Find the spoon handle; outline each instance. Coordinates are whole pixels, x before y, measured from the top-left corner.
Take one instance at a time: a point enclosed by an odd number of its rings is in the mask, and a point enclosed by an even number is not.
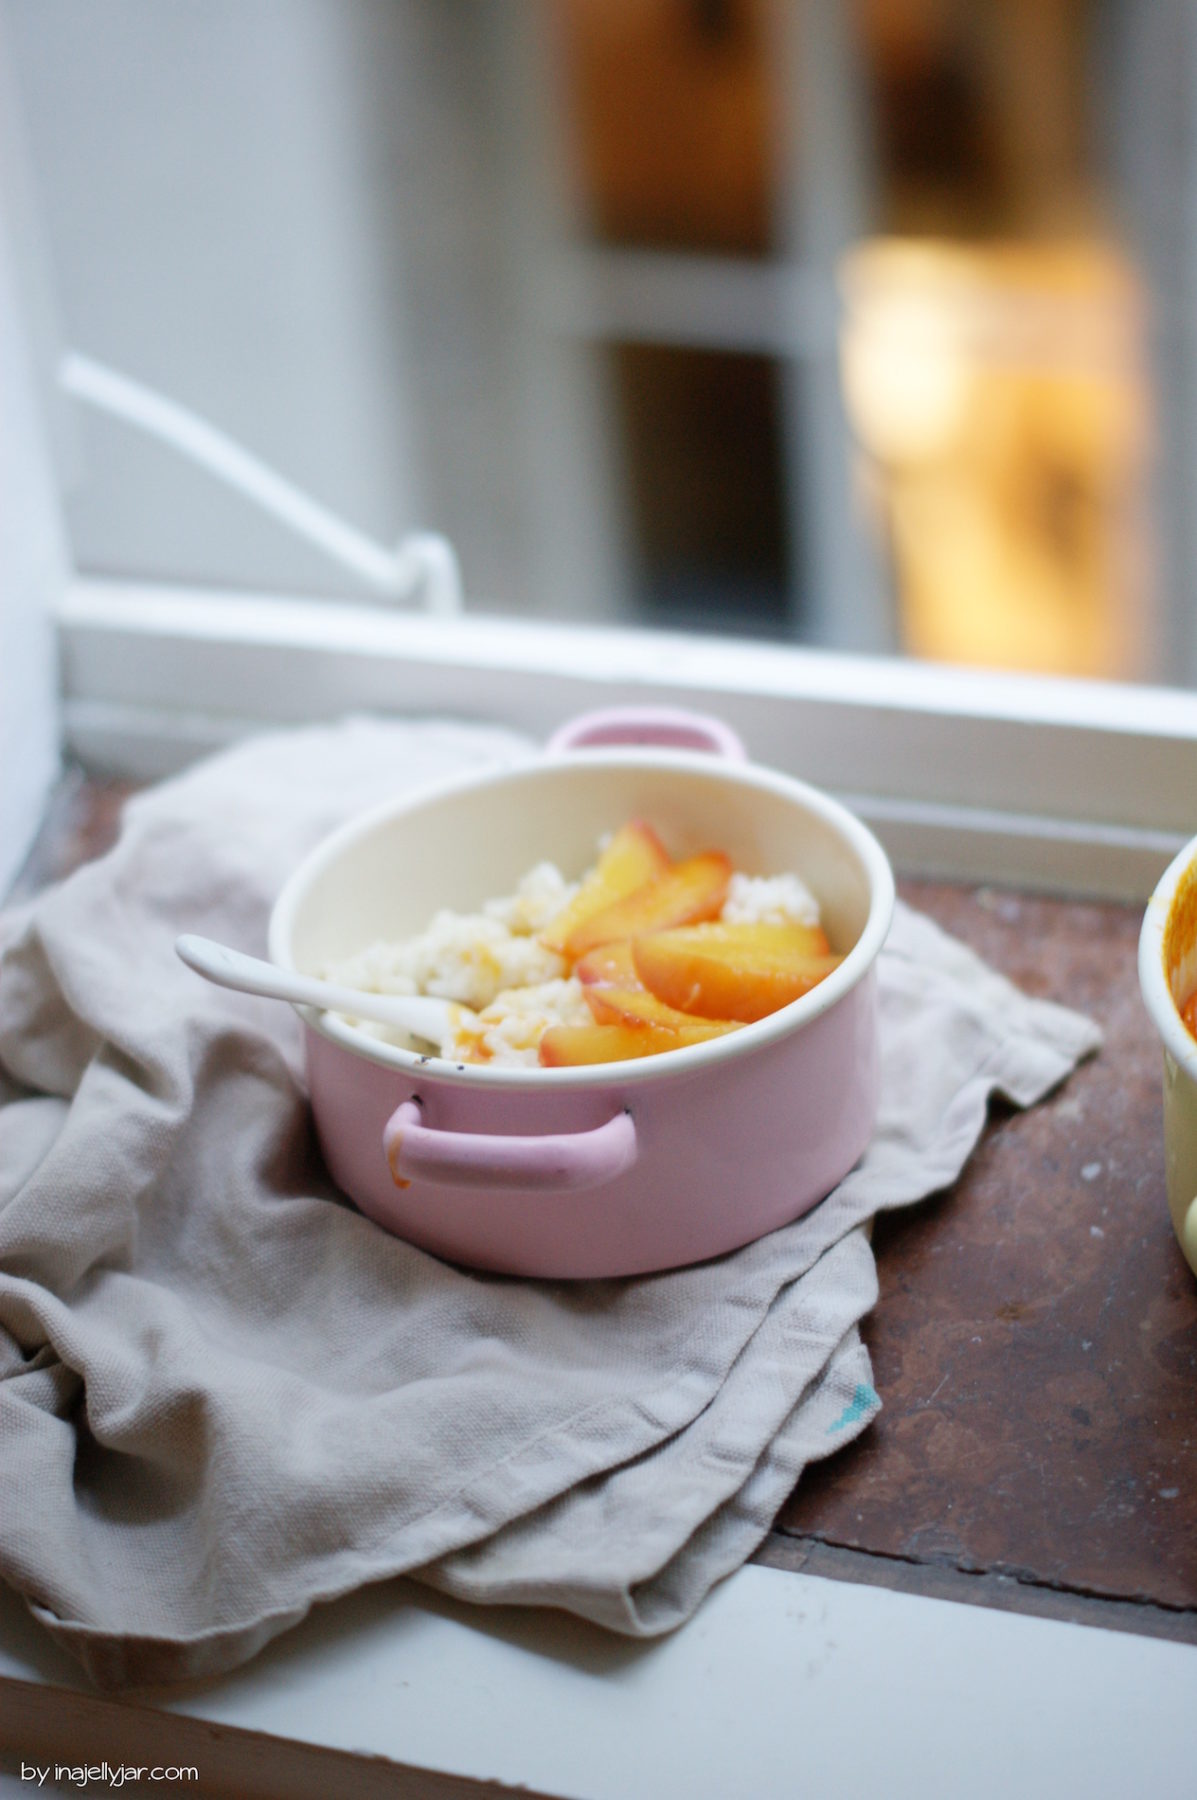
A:
[[[351,1016],[393,1025],[439,1044],[452,1019],[452,1003],[430,996],[398,996],[371,994],[310,977],[238,951],[208,938],[187,933],[176,940],[176,952],[190,968],[215,984],[257,996],[347,1013]]]

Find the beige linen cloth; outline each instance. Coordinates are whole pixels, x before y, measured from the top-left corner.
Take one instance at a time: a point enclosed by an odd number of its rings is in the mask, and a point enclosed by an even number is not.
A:
[[[175,934],[194,929],[261,954],[270,902],[295,861],[334,824],[381,797],[455,770],[526,757],[533,746],[492,730],[360,720],[250,741],[131,801],[116,849],[0,923],[0,1574],[99,1683],[115,1687],[207,1675],[240,1664],[319,1601],[403,1572],[475,1601],[557,1605],[634,1636],[664,1632],[687,1619],[713,1584],[750,1556],[806,1465],[855,1437],[880,1406],[856,1324],[878,1295],[867,1220],[951,1184],[981,1132],[992,1092],[1029,1106],[1099,1043],[1096,1027],[1074,1013],[1021,995],[928,921],[901,907],[880,965],[883,1096],[875,1140],[861,1163],[814,1213],[729,1257],[656,1277],[581,1284],[529,1282],[462,1272],[382,1232],[335,1192],[321,1163],[304,1100],[298,1021],[287,1007],[210,988],[175,959]]]

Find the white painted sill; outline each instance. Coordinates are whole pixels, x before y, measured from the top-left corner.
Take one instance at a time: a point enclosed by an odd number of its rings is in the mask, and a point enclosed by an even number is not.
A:
[[[170,1691],[113,1700],[88,1690],[67,1656],[36,1631],[12,1595],[0,1594],[0,1697],[23,1711],[24,1761],[197,1765],[199,1793],[267,1800],[324,1800],[336,1796],[455,1800],[522,1790],[574,1800],[953,1800],[1108,1800],[1189,1792],[1197,1735],[1191,1700],[1197,1673],[1197,1647],[749,1565],[720,1585],[683,1629],[666,1639],[632,1644],[562,1614],[507,1608],[481,1613],[401,1581],[382,1584],[320,1609],[236,1674]]]
[[[474,614],[443,620],[347,603],[76,579],[65,592],[58,619],[67,747],[94,769],[143,777],[156,776],[246,731],[363,711],[485,720],[544,736],[571,714],[599,705],[658,701],[720,714],[743,736],[754,759],[812,781],[844,799],[874,827],[904,872],[1141,900],[1197,825],[1197,695],[1177,690],[1011,676],[805,650],[784,645],[637,630],[519,621]]]

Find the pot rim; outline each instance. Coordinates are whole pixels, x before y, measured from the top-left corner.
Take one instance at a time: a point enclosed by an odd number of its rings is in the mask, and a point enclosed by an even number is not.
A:
[[[1144,1003],[1167,1052],[1193,1081],[1197,1083],[1197,1042],[1184,1025],[1165,969],[1164,944],[1168,921],[1177,892],[1184,877],[1197,861],[1197,837],[1193,837],[1176,855],[1155,887],[1144,914],[1138,945],[1138,967],[1140,987]]]
[[[535,1092],[637,1086],[718,1067],[762,1049],[814,1022],[855,988],[875,962],[890,928],[895,900],[894,876],[884,850],[868,827],[837,800],[805,782],[749,762],[723,762],[707,752],[651,749],[636,745],[545,754],[482,771],[467,771],[421,787],[417,792],[376,805],[337,828],[313,848],[290,875],[277,898],[269,920],[268,955],[278,966],[294,969],[291,941],[295,915],[311,882],[352,845],[384,823],[425,808],[462,790],[501,784],[515,778],[554,770],[635,765],[647,769],[691,771],[739,785],[764,789],[798,803],[830,824],[860,857],[870,886],[869,913],[859,938],[842,963],[807,994],[758,1021],[707,1042],[628,1061],[550,1069],[457,1064],[388,1044],[309,1006],[294,1007],[308,1028],[357,1056],[410,1075],[495,1090]]]

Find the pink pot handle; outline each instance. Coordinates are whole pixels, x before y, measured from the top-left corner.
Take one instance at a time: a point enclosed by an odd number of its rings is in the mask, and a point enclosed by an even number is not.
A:
[[[384,1128],[383,1146],[394,1181],[403,1188],[415,1178],[445,1185],[502,1189],[579,1190],[606,1184],[631,1166],[637,1155],[636,1130],[630,1114],[622,1110],[600,1127],[576,1133],[530,1137],[489,1135],[440,1130],[424,1124],[421,1104],[413,1099],[401,1103]]]
[[[609,708],[583,714],[561,726],[549,739],[547,749],[551,755],[582,748],[621,745],[645,745],[706,751],[738,761],[747,761],[747,752],[739,736],[719,718],[683,709],[650,706]]]

